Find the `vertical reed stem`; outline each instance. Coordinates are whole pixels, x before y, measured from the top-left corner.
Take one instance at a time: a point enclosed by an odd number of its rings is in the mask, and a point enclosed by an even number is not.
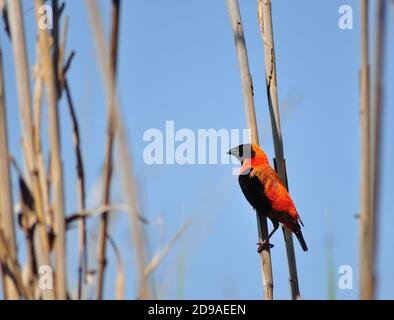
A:
[[[58,63],[52,60],[50,49],[48,35],[45,29],[40,28],[39,22],[40,18],[39,13],[39,9],[43,4],[42,0],[36,0],[35,5],[36,17],[40,50],[41,62],[48,103],[49,131],[49,136],[51,152],[51,178],[52,192],[54,204],[54,221],[55,243],[55,257],[56,271],[55,276],[56,298],[62,300],[67,299],[66,259],[66,236],[64,212],[63,168],[61,158],[60,132],[58,110],[57,102],[58,94],[55,78],[53,63]]]
[[[369,268],[368,283],[365,293],[365,298],[370,299],[375,299],[376,291],[376,281],[375,277],[378,220],[381,201],[380,189],[381,165],[382,138],[383,128],[383,92],[384,70],[385,35],[385,29],[386,25],[385,18],[385,7],[388,1],[382,0],[376,0],[376,15],[375,20],[376,24],[375,35],[376,42],[375,47],[374,93],[373,98],[374,124],[372,130],[373,135],[372,139],[373,143],[372,148],[372,210],[369,228],[370,242],[367,248],[363,248],[368,251]]]
[[[0,47],[0,156],[0,229],[3,233],[11,255],[11,259],[16,260],[17,256],[17,250],[13,214],[13,207],[10,168],[8,161],[8,137],[6,115],[6,107],[3,72],[3,66],[2,51]],[[1,264],[2,281],[4,290],[4,299],[19,299],[17,288],[10,274],[6,270],[6,265]]]
[[[108,105],[112,110],[114,125],[115,137],[119,147],[119,155],[120,167],[122,171],[121,177],[125,196],[127,203],[130,208],[130,222],[133,239],[133,243],[135,251],[135,260],[137,268],[137,278],[139,282],[139,299],[149,299],[150,295],[149,280],[144,276],[144,272],[147,259],[146,244],[144,229],[139,217],[138,203],[136,193],[136,186],[133,172],[132,159],[130,155],[125,131],[122,119],[120,115],[120,110],[116,94],[116,84],[112,74],[105,43],[103,36],[103,28],[98,7],[95,0],[85,0],[89,13],[97,49],[100,66],[102,71],[108,100]]]
[[[371,163],[370,108],[369,104],[370,100],[369,54],[368,53],[369,40],[368,33],[368,0],[361,0],[361,54],[360,112],[361,153],[360,192],[360,245],[359,250],[360,258],[360,299],[369,299],[372,297],[373,277],[373,261],[370,255],[372,251],[372,235],[370,231],[371,221]]]
[[[113,109],[110,105],[108,111],[107,137],[106,148],[106,154],[104,168],[104,184],[103,205],[108,206],[110,202],[111,179],[112,175],[113,157],[114,128]],[[103,297],[104,277],[104,273],[106,265],[106,244],[108,224],[108,212],[104,212],[102,216],[100,225],[99,236],[98,259],[99,265],[98,272],[97,299],[101,300]],[[111,41],[110,62],[111,72],[113,76],[114,82],[116,82],[116,72],[118,49],[119,27],[120,8],[121,0],[112,0],[112,24]],[[110,103],[114,103],[112,100]]]
[[[79,211],[84,212],[86,208],[85,181],[81,142],[78,123],[70,88],[67,79],[64,79],[64,89],[66,94],[73,130],[73,137],[76,156],[77,180],[77,189],[79,200]],[[80,220],[79,233],[79,252],[78,275],[78,289],[77,296],[78,300],[82,300],[82,291],[84,276],[87,265],[87,252],[86,221],[86,217],[82,217]]]
[[[275,50],[272,23],[271,8],[271,0],[258,0],[258,16],[261,35],[264,42],[265,65],[268,103],[270,112],[272,132],[275,151],[275,168],[283,184],[288,188],[287,180],[286,167],[284,156],[282,135],[280,121],[280,117],[277,87]],[[291,232],[290,232],[282,226],[282,227],[286,248],[289,272],[289,278],[292,300],[300,298],[296,261],[294,250],[293,239]]]
[[[244,99],[244,103],[247,126],[251,130],[252,142],[258,144],[258,131],[256,121],[253,94],[253,87],[252,78],[250,72],[246,45],[239,7],[237,0],[227,0],[227,5],[230,18],[231,27],[233,32],[240,71],[241,82]],[[264,290],[264,296],[266,300],[273,300],[273,280],[271,258],[269,247],[261,252],[261,266]],[[261,212],[257,212],[257,223],[259,240],[267,239],[268,234],[267,219]]]
[[[34,135],[31,105],[29,74],[24,26],[21,2],[20,0],[8,1],[8,11],[14,58],[18,95],[19,108],[21,119],[22,137],[23,153],[28,173],[27,177],[32,187],[38,223],[37,227],[39,235],[35,239],[34,243],[37,260],[39,265],[51,265],[49,255],[49,242],[46,230],[44,213],[42,203],[42,195],[36,162],[38,157],[35,155],[33,139]],[[53,290],[43,290],[42,294],[44,299],[54,299]]]

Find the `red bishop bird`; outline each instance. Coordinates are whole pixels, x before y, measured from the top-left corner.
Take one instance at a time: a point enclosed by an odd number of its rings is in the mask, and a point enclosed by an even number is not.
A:
[[[232,149],[227,153],[236,157],[241,163],[241,167],[238,179],[242,192],[248,201],[256,211],[260,212],[270,219],[273,225],[273,229],[266,239],[259,243],[258,252],[260,253],[268,245],[272,247],[269,240],[278,228],[280,223],[287,229],[295,234],[303,250],[307,251],[308,249],[302,234],[300,224],[304,226],[294,204],[286,188],[282,183],[276,172],[270,165],[267,157],[265,153],[260,147],[255,144],[242,144]]]

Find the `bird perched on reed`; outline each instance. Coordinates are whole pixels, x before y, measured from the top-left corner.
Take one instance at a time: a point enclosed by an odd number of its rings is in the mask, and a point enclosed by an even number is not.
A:
[[[278,228],[280,223],[287,229],[295,234],[303,250],[307,251],[308,249],[302,234],[300,224],[304,226],[294,204],[286,188],[282,183],[276,172],[270,165],[267,157],[264,151],[256,144],[242,144],[228,151],[228,154],[236,157],[241,163],[241,167],[238,178],[241,189],[244,195],[248,201],[256,211],[260,212],[270,219],[274,228],[270,233],[266,239],[259,243],[258,252],[261,252],[268,246],[272,247],[269,240]]]

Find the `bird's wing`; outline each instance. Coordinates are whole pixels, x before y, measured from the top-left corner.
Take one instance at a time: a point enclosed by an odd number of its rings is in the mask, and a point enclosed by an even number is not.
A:
[[[287,190],[280,180],[280,179],[275,171],[272,169],[264,172],[265,177],[260,177],[260,181],[264,184],[264,194],[269,200],[271,204],[272,209],[278,213],[282,213],[286,215],[294,221],[291,222],[296,223],[298,219],[302,223],[296,209],[294,204]]]

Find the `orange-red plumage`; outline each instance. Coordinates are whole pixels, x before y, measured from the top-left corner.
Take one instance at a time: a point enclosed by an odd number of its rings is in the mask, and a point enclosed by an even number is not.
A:
[[[246,198],[253,207],[267,216],[272,222],[275,227],[266,240],[267,242],[272,235],[277,229],[281,222],[285,227],[296,235],[304,251],[308,250],[302,234],[300,224],[303,225],[295,206],[286,188],[282,183],[277,174],[270,165],[267,157],[263,150],[255,144],[244,144],[230,150],[229,154],[236,156],[241,162],[242,165],[240,170],[239,181],[241,188]],[[264,249],[260,246],[260,250]]]

